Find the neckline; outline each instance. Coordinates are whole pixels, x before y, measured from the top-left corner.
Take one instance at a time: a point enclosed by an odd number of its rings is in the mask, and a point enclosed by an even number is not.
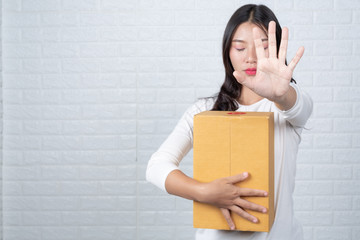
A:
[[[252,107],[257,105],[266,100],[268,100],[266,98],[262,98],[262,99],[254,103],[249,105],[245,105],[241,104],[236,100],[237,104],[238,102],[239,107]]]

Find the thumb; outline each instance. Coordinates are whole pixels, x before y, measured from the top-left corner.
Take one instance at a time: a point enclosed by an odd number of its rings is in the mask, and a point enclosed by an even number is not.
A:
[[[233,184],[238,183],[236,182],[244,181],[249,175],[249,173],[248,172],[244,172],[244,173],[239,174],[228,177],[229,182]]]
[[[237,81],[238,83],[243,84],[245,83],[245,74],[243,72],[235,71],[234,70],[233,75]]]

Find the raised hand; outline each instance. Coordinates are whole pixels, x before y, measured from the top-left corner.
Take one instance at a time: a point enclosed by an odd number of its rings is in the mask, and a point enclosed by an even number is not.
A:
[[[304,52],[304,47],[299,48],[295,56],[288,65],[285,64],[288,42],[288,30],[286,27],[282,29],[282,36],[278,55],[277,56],[276,34],[276,22],[270,21],[268,29],[268,39],[269,57],[266,57],[265,52],[258,28],[253,28],[253,36],[256,50],[257,62],[257,69],[255,77],[247,77],[245,73],[241,71],[234,71],[234,75],[238,82],[250,89],[254,92],[263,97],[275,102],[281,100],[289,90],[290,84],[289,86],[295,67],[300,60]]]

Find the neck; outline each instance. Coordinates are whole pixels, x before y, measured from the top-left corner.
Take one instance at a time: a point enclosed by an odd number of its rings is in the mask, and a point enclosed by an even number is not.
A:
[[[238,98],[238,102],[242,105],[251,105],[263,99],[264,98],[260,96],[248,88],[243,85],[241,90],[241,94],[239,100]]]

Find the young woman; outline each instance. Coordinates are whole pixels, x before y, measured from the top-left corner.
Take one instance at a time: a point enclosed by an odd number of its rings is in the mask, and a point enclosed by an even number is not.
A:
[[[199,100],[186,111],[171,134],[149,160],[146,176],[149,181],[171,194],[192,200],[210,204],[219,207],[231,230],[236,229],[230,215],[231,211],[252,222],[258,222],[256,218],[248,213],[247,209],[263,212],[268,210],[264,207],[242,199],[245,195],[262,197],[267,195],[266,191],[255,189],[247,189],[236,187],[235,183],[245,180],[251,173],[241,173],[207,183],[200,183],[181,172],[178,167],[179,163],[192,147],[193,133],[193,118],[195,114],[208,110],[274,112],[275,164],[275,220],[270,232],[257,232],[225,231],[206,229],[199,229],[196,234],[196,239],[209,240],[213,239],[292,240],[303,240],[302,226],[294,217],[292,196],[295,183],[296,159],[298,148],[301,138],[301,133],[312,111],[312,99],[298,87],[292,76],[295,67],[304,53],[304,48],[300,47],[293,59],[287,65],[286,58],[288,39],[288,29],[280,27],[278,20],[270,9],[262,5],[245,5],[237,10],[230,19],[226,27],[223,38],[223,61],[225,68],[225,81],[216,97]]]

